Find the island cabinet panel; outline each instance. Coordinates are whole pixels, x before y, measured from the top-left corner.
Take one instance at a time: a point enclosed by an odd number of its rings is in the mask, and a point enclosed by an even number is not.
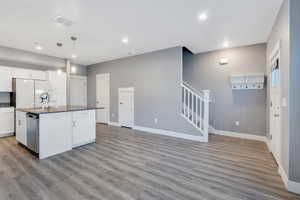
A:
[[[13,135],[14,131],[14,108],[12,107],[8,107],[10,108],[0,108],[0,137]]]
[[[39,124],[39,158],[42,159],[58,154],[68,151],[72,149],[72,142],[73,138],[72,131],[72,112],[63,112],[61,113],[55,113],[40,115]]]
[[[73,112],[73,123],[72,121],[73,129],[73,147],[76,147],[90,143],[95,141],[96,137],[96,127],[95,116],[95,112],[94,110],[90,110],[88,111],[81,111]]]
[[[20,143],[21,143],[26,146],[27,144],[27,138],[26,134],[27,134],[26,112],[16,111],[16,140]]]

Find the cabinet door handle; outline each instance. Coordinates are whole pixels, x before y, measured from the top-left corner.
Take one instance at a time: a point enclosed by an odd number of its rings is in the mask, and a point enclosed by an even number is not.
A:
[[[77,126],[76,125],[75,121],[73,121],[73,127]]]
[[[21,126],[21,120],[18,120],[18,125]]]

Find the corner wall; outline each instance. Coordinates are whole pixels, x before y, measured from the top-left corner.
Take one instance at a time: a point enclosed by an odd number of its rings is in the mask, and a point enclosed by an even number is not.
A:
[[[280,49],[281,85],[281,99],[286,98],[287,106],[285,107],[281,107],[281,151],[282,163],[280,164],[288,177],[289,171],[289,112],[289,98],[290,66],[290,29],[289,18],[290,12],[289,8],[290,4],[289,0],[285,0],[280,10],[268,40],[267,47],[267,58],[269,59],[271,53],[273,49],[279,40],[281,45]],[[267,74],[269,75],[271,71],[270,66],[267,66]],[[267,115],[267,122],[269,122],[269,115]],[[269,89],[268,91],[268,103],[269,101]]]
[[[96,102],[96,75],[103,73],[110,73],[110,122],[118,122],[118,88],[131,87],[135,87],[135,126],[139,126],[157,129],[160,129],[193,135],[200,135],[200,133],[180,115],[181,111],[181,86],[180,88],[182,73],[182,47],[178,47],[130,57],[88,66],[87,75],[88,73],[88,105],[95,106]],[[158,123],[154,124],[154,118],[158,118]]]
[[[211,90],[211,96],[212,100],[210,112],[210,123],[216,130],[244,133],[253,135],[266,136],[266,87],[262,90],[231,90],[230,75],[243,74],[266,74],[266,44],[258,44],[254,45],[241,47],[210,52],[197,54],[194,55],[187,52],[184,53],[183,74],[183,80],[193,87],[198,90]],[[224,57],[229,58],[229,63],[226,65],[220,65],[219,60]],[[235,121],[239,121],[240,125],[236,126]]]
[[[290,113],[289,117],[290,121],[290,146],[289,150],[290,154],[289,177],[291,181],[299,182],[298,194],[300,192],[300,134],[300,75],[300,17],[300,0],[290,0],[290,102],[289,100],[290,106]]]

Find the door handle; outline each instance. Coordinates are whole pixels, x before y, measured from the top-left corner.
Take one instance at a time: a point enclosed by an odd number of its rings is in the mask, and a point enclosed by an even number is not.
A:
[[[121,105],[124,103],[120,102]]]
[[[281,115],[278,114],[274,114],[274,117],[279,117]]]

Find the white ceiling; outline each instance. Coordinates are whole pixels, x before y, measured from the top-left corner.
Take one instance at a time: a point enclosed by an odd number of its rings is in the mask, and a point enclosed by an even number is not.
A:
[[[79,56],[73,62],[86,65],[128,56],[176,46],[185,46],[195,53],[203,52],[222,48],[225,40],[229,41],[230,47],[266,42],[275,19],[283,0],[47,0],[0,0],[0,45],[26,50],[63,58],[69,58],[73,53]],[[60,14],[76,22],[72,27],[64,27],[53,22],[52,18]],[[197,17],[202,12],[207,13],[207,20],[200,22]],[[34,48],[35,41],[43,46],[43,50],[39,51]],[[78,36],[78,40],[74,46],[70,39],[71,35]],[[123,37],[129,37],[129,43],[125,46],[121,41]],[[55,47],[58,41],[65,45],[61,48]]]

